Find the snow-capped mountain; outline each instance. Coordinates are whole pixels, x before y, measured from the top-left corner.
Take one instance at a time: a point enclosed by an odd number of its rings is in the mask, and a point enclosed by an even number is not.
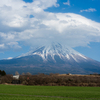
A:
[[[45,45],[38,48],[34,50],[22,55],[12,59],[5,60],[1,60],[0,63],[0,69],[5,71],[10,74],[15,73],[15,71],[18,71],[20,73],[27,72],[31,72],[32,74],[43,73],[47,74],[54,73],[64,73],[81,74],[85,74],[100,73],[100,62],[98,62],[87,57],[83,55],[69,47],[63,46],[61,44],[57,43],[53,43],[49,45]]]
[[[83,60],[87,60],[88,58],[76,51],[69,47],[62,46],[60,43],[52,43],[52,44],[40,47],[37,49],[33,51],[31,51],[16,58],[18,58],[32,55],[37,55],[41,57],[42,57],[43,61],[48,61],[50,56],[52,59],[53,60],[56,62],[55,56],[57,56],[61,59],[65,61],[68,60],[70,60],[71,62],[72,59],[77,62],[80,62],[80,58]]]

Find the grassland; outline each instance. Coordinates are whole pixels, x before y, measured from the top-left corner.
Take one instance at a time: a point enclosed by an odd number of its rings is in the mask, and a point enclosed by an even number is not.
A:
[[[100,100],[100,87],[76,87],[60,86],[29,86],[13,85],[0,85],[0,100]]]

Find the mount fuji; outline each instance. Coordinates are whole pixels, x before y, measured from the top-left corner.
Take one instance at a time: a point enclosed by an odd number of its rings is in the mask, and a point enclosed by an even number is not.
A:
[[[54,73],[58,73],[62,74],[64,73],[81,74],[87,74],[100,73],[100,62],[96,61],[85,56],[76,51],[69,47],[63,46],[59,43],[51,43],[53,44],[42,46],[40,47],[35,50],[34,50],[22,55],[15,58],[10,59],[0,60],[0,68],[1,70],[5,70],[7,73],[8,74],[14,74],[17,70],[20,74],[24,72],[29,72],[33,74],[42,73],[47,74]]]

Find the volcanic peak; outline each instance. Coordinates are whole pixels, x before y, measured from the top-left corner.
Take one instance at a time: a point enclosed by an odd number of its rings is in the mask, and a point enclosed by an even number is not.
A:
[[[77,63],[78,61],[78,59],[81,58],[86,60],[88,58],[86,57],[85,56],[81,54],[69,47],[63,46],[59,43],[52,43],[52,44],[40,47],[37,49],[33,51],[31,51],[21,56],[18,57],[20,57],[32,55],[37,55],[43,58],[44,61],[47,61],[48,60],[48,56],[52,56],[51,57],[55,62],[55,56],[59,56],[61,60],[62,59],[64,60],[68,59],[66,60],[74,59]]]

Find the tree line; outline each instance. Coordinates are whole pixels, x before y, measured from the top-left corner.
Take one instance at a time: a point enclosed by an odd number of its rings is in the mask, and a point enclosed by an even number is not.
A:
[[[2,72],[0,69],[0,74],[1,76],[5,76],[6,74],[7,73],[3,70]]]
[[[19,79],[22,85],[40,85],[44,86],[42,85],[47,86],[100,86],[100,75],[66,75],[68,74],[64,75],[58,74],[52,74],[48,75],[42,74],[34,75],[28,74],[26,75],[22,74],[24,75],[20,75]],[[13,75],[5,75],[7,76],[2,76],[1,80],[1,84],[4,83],[12,84],[12,80],[14,80],[12,76]]]

